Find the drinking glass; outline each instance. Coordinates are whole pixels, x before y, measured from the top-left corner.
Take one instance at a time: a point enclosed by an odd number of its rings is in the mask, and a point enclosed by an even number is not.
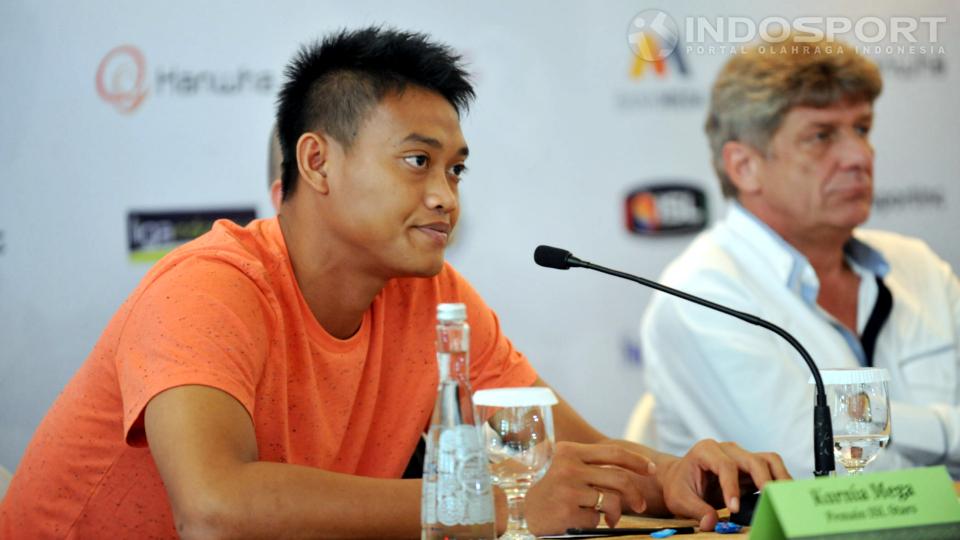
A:
[[[501,388],[477,391],[474,396],[474,403],[477,409],[490,466],[493,483],[503,490],[507,498],[509,513],[507,529],[501,540],[533,540],[537,538],[528,531],[524,510],[525,497],[528,489],[544,475],[551,462],[555,444],[552,411],[551,407],[557,403],[556,395],[548,388],[533,387],[529,388]]]
[[[859,475],[889,442],[891,431],[890,409],[888,391],[889,372],[882,368],[854,368],[850,369],[831,369],[821,370],[828,404],[830,406],[835,456],[850,475]]]

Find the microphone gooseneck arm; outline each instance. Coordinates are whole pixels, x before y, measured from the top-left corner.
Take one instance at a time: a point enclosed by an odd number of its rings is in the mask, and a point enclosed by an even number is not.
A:
[[[535,253],[535,261],[542,266],[565,270],[572,267],[581,267],[628,280],[714,310],[766,329],[778,335],[790,344],[802,357],[813,376],[816,389],[814,412],[814,430],[815,476],[826,476],[835,470],[832,427],[830,412],[821,375],[810,354],[792,335],[782,328],[770,322],[750,314],[736,310],[667,286],[648,279],[594,264],[580,259],[565,250],[548,246],[539,246]]]

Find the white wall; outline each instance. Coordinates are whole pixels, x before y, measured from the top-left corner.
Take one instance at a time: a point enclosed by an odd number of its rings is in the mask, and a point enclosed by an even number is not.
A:
[[[654,277],[691,237],[638,237],[625,232],[622,206],[625,193],[641,184],[664,179],[686,179],[707,189],[714,217],[721,206],[701,128],[709,83],[726,56],[686,54],[686,77],[668,62],[668,77],[630,78],[632,54],[627,45],[627,26],[638,11],[659,6],[677,20],[693,15],[801,16],[805,15],[948,16],[939,38],[946,55],[883,54],[886,88],[876,108],[877,190],[885,204],[870,224],[923,237],[955,267],[960,266],[958,241],[960,106],[956,97],[959,5],[942,1],[878,2],[867,8],[836,8],[834,2],[816,1],[803,8],[742,0],[665,2],[444,2],[192,2],[181,0],[151,3],[45,1],[0,3],[0,362],[0,463],[13,468],[48,406],[87,355],[108,320],[148,267],[128,261],[125,222],[128,210],[253,206],[268,215],[265,171],[267,138],[282,67],[299,44],[335,29],[377,23],[425,31],[463,51],[471,59],[479,97],[463,125],[471,148],[470,173],[463,187],[465,210],[459,241],[449,255],[499,313],[507,332],[546,378],[591,421],[609,433],[618,435],[643,386],[636,360],[628,352],[649,293],[627,283],[580,272],[553,272],[533,265],[531,253],[540,242],[565,246],[586,259]],[[124,43],[135,46],[144,56],[147,94],[136,111],[123,115],[97,95],[97,67],[108,52]],[[675,95],[692,97],[691,106],[662,106],[658,100]],[[239,90],[209,88],[210,76],[218,86],[241,82]]]

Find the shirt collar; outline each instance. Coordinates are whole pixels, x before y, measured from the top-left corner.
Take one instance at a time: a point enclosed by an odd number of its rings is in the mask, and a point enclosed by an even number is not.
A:
[[[736,201],[731,201],[725,224],[751,248],[756,251],[758,259],[767,261],[772,266],[777,278],[809,305],[815,304],[820,282],[806,257],[784,239],[770,227]],[[852,237],[844,246],[844,252],[851,263],[878,276],[883,277],[889,272],[889,265],[881,253],[856,237]]]
[[[844,251],[849,260],[863,268],[882,278],[886,276],[890,270],[889,264],[883,255],[878,251],[854,236],[844,245]]]

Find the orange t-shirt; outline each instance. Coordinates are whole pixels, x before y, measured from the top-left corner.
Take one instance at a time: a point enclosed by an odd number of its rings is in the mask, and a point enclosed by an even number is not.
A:
[[[405,278],[390,281],[365,314],[360,330],[348,340],[334,339],[317,323],[299,291],[277,219],[258,220],[243,228],[226,221],[217,222],[211,232],[169,254],[154,266],[112,319],[89,357],[55,402],[28,447],[0,509],[1,538],[123,538],[176,537],[169,501],[145,440],[142,415],[149,400],[166,389],[187,384],[207,385],[228,392],[246,408],[253,420],[261,460],[306,465],[338,472],[375,477],[400,478],[432,413],[438,377],[435,355],[435,305],[441,302],[465,302],[471,327],[471,381],[474,388],[531,385],[537,377],[533,368],[501,332],[497,318],[467,282],[449,264],[434,278]]]

